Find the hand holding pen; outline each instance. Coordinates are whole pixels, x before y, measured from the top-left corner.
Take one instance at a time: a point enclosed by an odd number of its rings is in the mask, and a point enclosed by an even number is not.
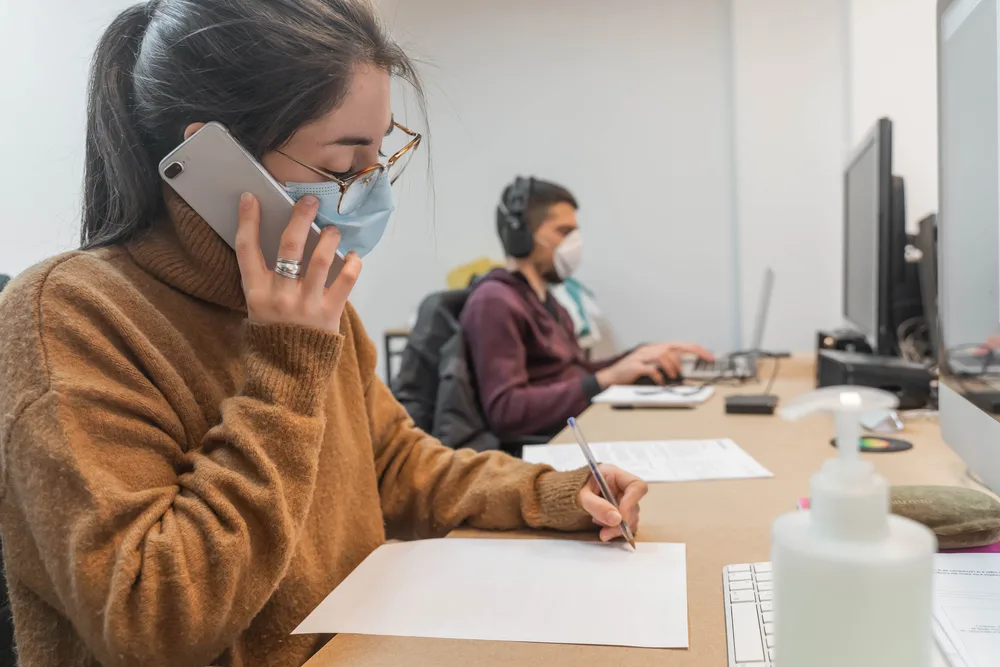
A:
[[[570,419],[569,424],[587,460],[592,474],[586,486],[580,491],[579,500],[581,507],[591,515],[595,523],[601,526],[600,539],[606,542],[623,536],[631,547],[635,548],[634,535],[638,528],[639,512],[639,502],[647,493],[648,485],[641,479],[612,465],[597,463],[587,442],[574,419]]]

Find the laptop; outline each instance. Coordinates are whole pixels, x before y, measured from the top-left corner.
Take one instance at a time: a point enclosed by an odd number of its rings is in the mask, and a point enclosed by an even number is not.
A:
[[[718,358],[712,363],[694,357],[686,358],[682,361],[682,374],[686,380],[707,381],[721,379],[749,380],[757,377],[757,366],[758,354],[761,350],[775,279],[775,273],[771,268],[767,268],[764,275],[763,285],[757,308],[754,335],[751,346],[748,350],[734,353]]]

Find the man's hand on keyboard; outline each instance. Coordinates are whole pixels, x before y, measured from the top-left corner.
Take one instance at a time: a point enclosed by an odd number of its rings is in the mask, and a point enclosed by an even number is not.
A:
[[[700,345],[689,343],[663,343],[639,347],[633,354],[646,363],[652,364],[662,368],[670,379],[676,378],[682,374],[682,356],[691,355],[709,362],[715,361],[713,355]]]
[[[714,357],[709,352],[699,345],[687,343],[663,343],[642,346],[613,365],[597,373],[598,382],[602,389],[615,385],[634,385],[641,377],[649,377],[659,384],[665,384],[671,379],[677,378],[681,373],[681,362],[683,356],[692,354],[707,361],[714,361]]]

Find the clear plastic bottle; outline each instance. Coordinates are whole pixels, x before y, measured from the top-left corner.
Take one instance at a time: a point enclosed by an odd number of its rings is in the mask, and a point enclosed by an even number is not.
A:
[[[789,667],[930,667],[932,654],[932,589],[934,556],[937,546],[935,535],[922,524],[890,514],[889,487],[870,462],[860,459],[860,417],[863,412],[895,408],[895,396],[875,389],[845,386],[820,389],[785,405],[778,414],[792,421],[818,411],[833,412],[836,419],[838,458],[828,461],[811,480],[810,510],[790,513],[774,521],[772,536],[776,665]]]

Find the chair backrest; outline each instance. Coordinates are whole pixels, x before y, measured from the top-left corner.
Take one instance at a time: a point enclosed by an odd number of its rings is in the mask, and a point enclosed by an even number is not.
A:
[[[442,347],[460,331],[459,316],[469,294],[469,290],[451,290],[432,294],[425,298],[419,307],[416,321],[412,329],[401,359],[399,371],[392,384],[392,389],[396,398],[406,409],[418,427],[428,432],[432,432],[440,378],[439,374]]]
[[[416,425],[452,448],[470,448],[480,451],[499,448],[502,444],[489,430],[479,401],[475,378],[468,360],[459,317],[472,288],[435,293],[427,297],[418,310],[418,316],[403,353],[399,371],[393,382],[393,392],[398,401],[404,406]]]

